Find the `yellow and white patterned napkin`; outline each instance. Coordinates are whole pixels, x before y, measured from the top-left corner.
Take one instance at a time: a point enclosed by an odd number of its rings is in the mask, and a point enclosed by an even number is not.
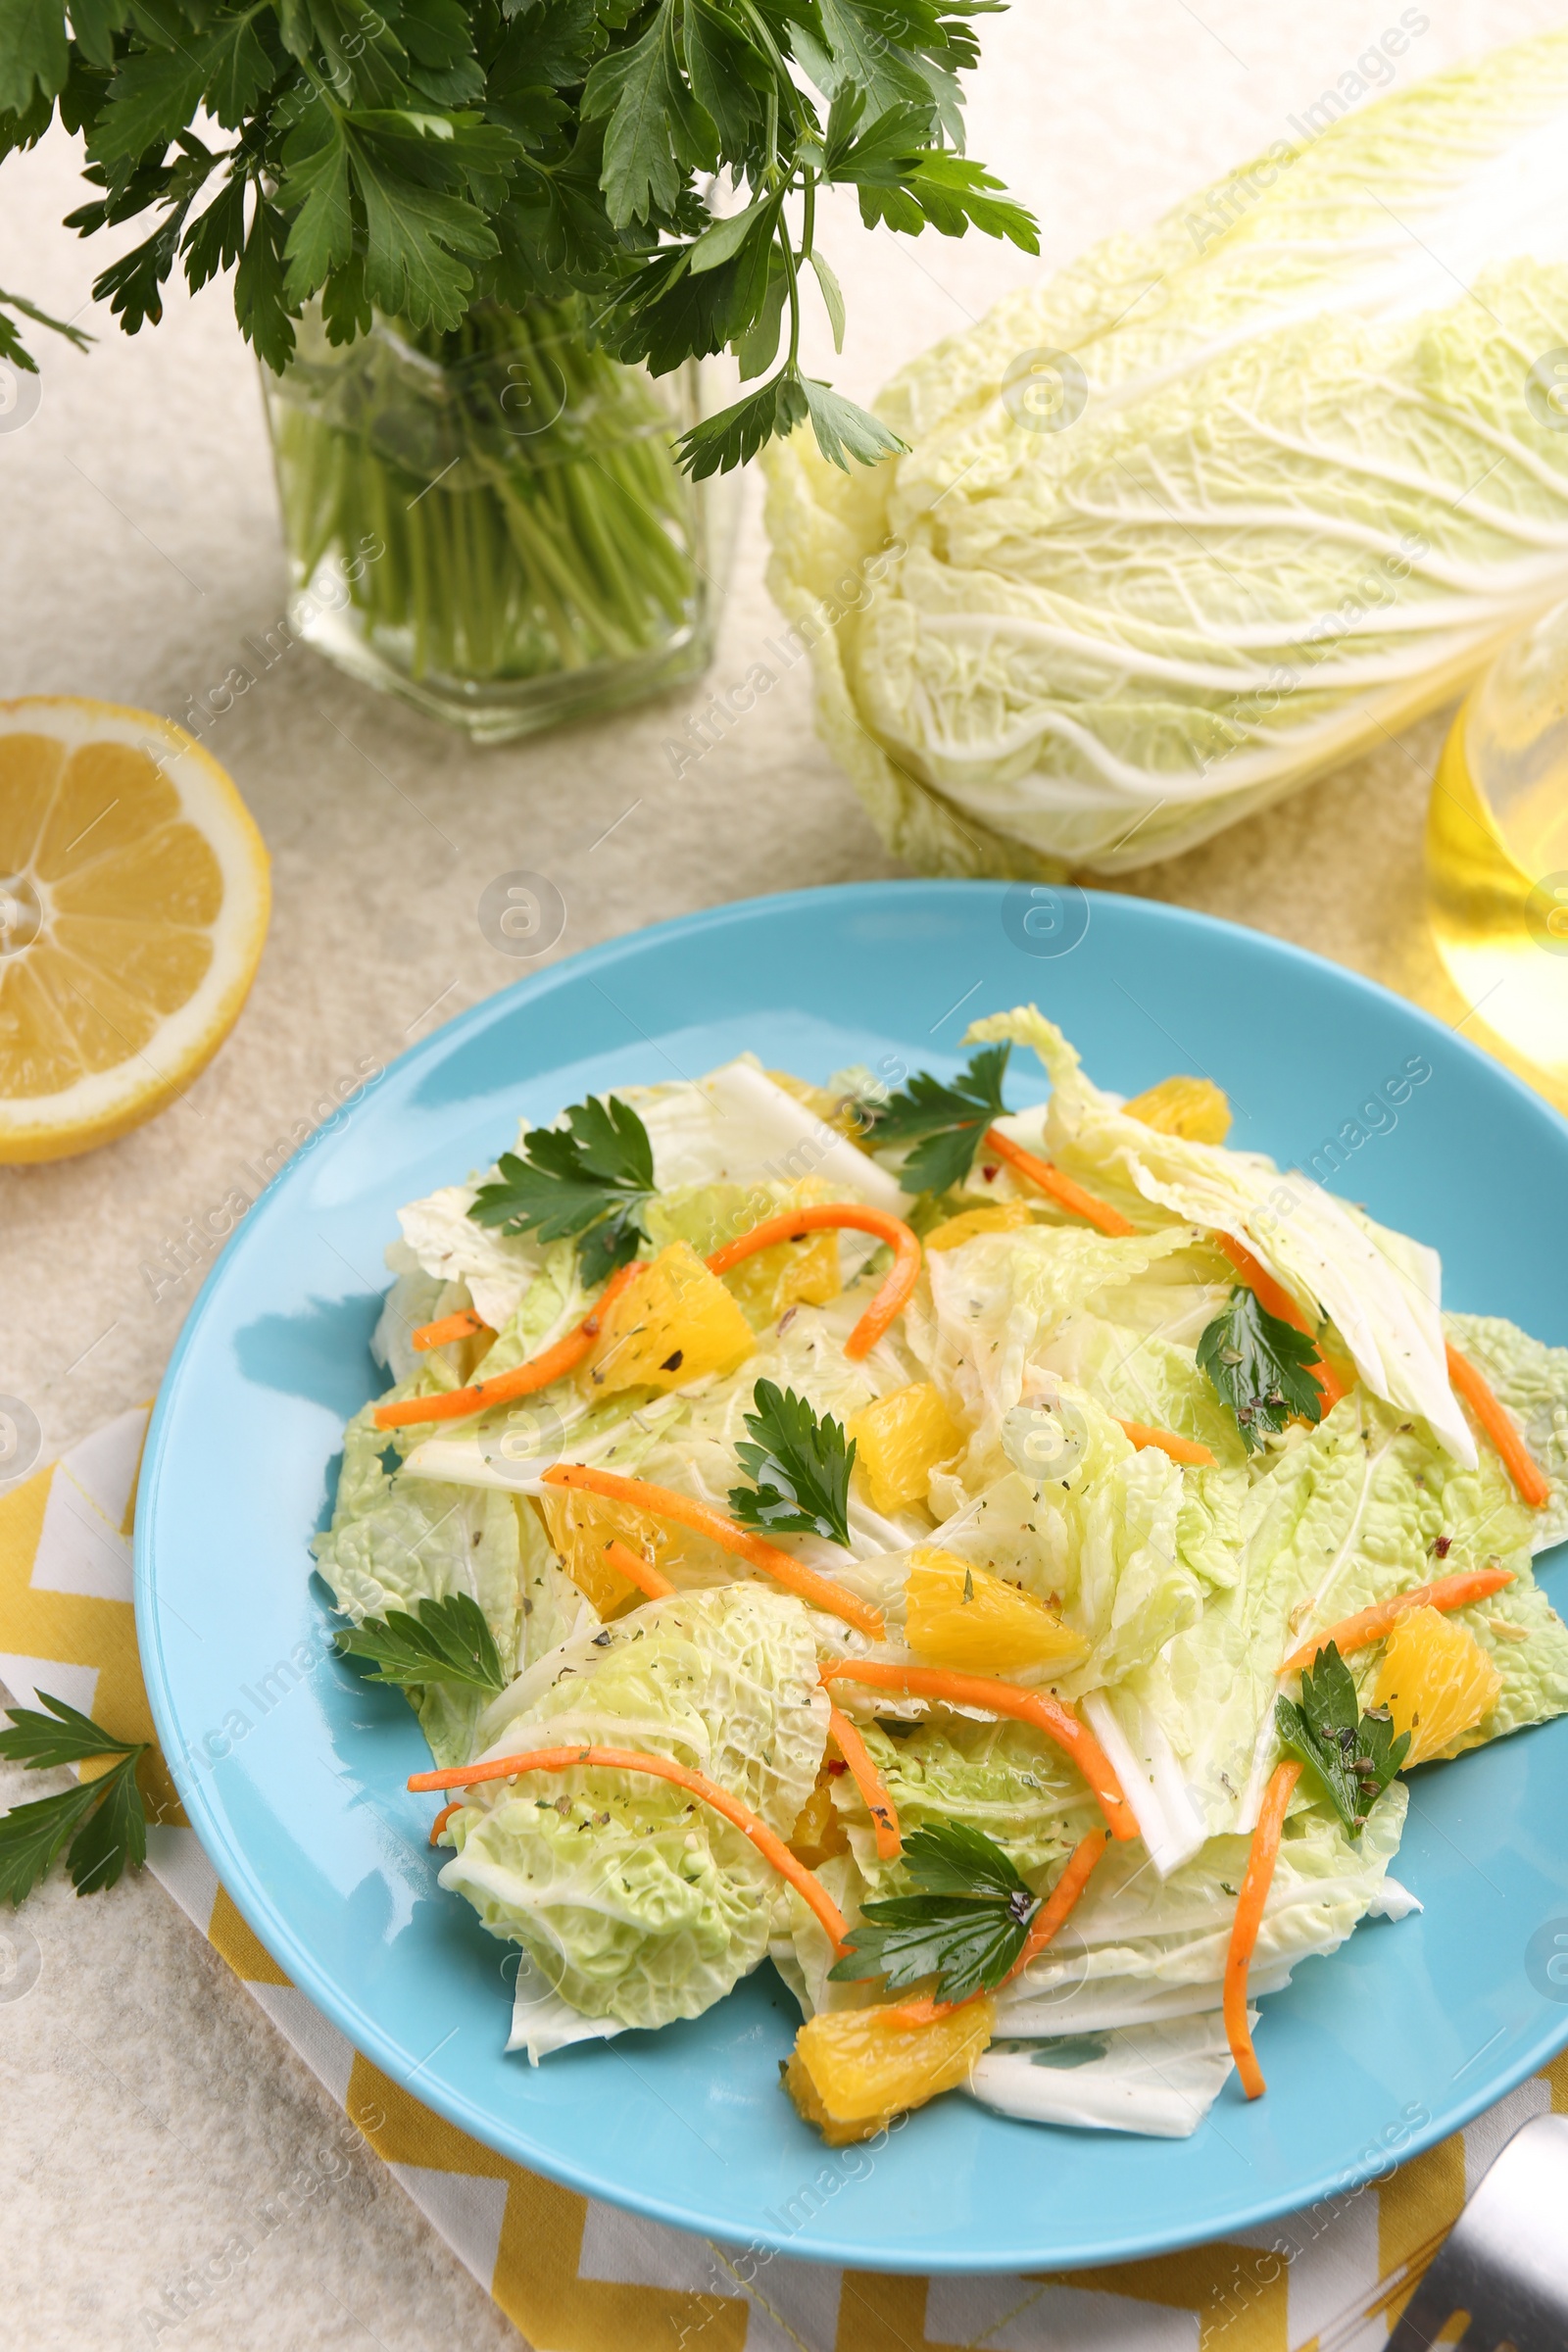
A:
[[[1568,2109],[1568,2052],[1468,2128],[1370,2186],[1225,2242],[1155,2260],[1067,2274],[920,2278],[842,2271],[709,2242],[584,2197],[504,2159],[430,2112],[365,2059],[292,1985],[241,1918],[189,1827],[160,1758],[147,1774],[150,1867],[388,2165],[411,2198],[537,2352],[683,2352],[701,2336],[703,2352],[1375,2352],[1481,2173],[1509,2132],[1535,2112]],[[133,1409],[0,1498],[0,1680],[22,1705],[48,1689],[125,1739],[153,1738],[133,1625],[130,1533],[135,1483],[149,1412]],[[827,2161],[795,2200],[802,2228],[843,2182]]]

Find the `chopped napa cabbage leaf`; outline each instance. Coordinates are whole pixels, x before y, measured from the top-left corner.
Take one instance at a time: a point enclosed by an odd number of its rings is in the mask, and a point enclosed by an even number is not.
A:
[[[722,1817],[673,1784],[617,1770],[576,1767],[478,1788],[450,1826],[458,1851],[440,1874],[442,1885],[466,1896],[492,1935],[521,1942],[548,1988],[581,2015],[648,2028],[701,2013],[755,1966],[767,1947],[774,1874],[750,1842]],[[718,1783],[786,1837],[816,1781],[828,1721],[807,1614],[791,1596],[741,1584],[725,1592],[683,1593],[647,1605],[554,1653],[554,1677],[521,1717],[485,1726],[497,1754],[579,1742],[630,1746],[672,1757]]]
[[[766,453],[771,590],[811,654],[819,726],[896,854],[920,871],[1061,877],[1069,864],[1112,872],[1170,856],[1455,696],[1510,632],[1560,598],[1568,571],[1568,451],[1533,386],[1531,360],[1568,341],[1568,37],[1556,30],[1382,97],[1294,144],[1284,139],[1135,238],[1118,233],[940,343],[895,376],[876,407],[909,448],[866,475],[843,476],[801,432]]]
[[[1089,1396],[1062,1384],[1060,1401],[1083,1430],[1083,1451],[1071,1481],[1039,1483],[1011,1470],[959,1506],[931,1539],[943,1548],[1011,1579],[1052,1607],[1089,1644],[1087,1658],[1052,1677],[1053,1688],[1071,1698],[1115,1683],[1147,1664],[1200,1615],[1206,1582],[1198,1560],[1183,1548],[1203,1534],[1187,1503],[1183,1471],[1158,1448],[1138,1449]],[[955,1500],[956,1481],[933,1478],[933,1492]]]
[[[478,1602],[508,1670],[517,1653],[524,1595],[521,1587],[523,1538],[516,1502],[506,1493],[459,1490],[387,1468],[386,1457],[397,1452],[366,1407],[348,1426],[331,1526],[313,1540],[312,1550],[339,1607],[356,1621],[411,1609],[422,1598],[462,1592]],[[423,1731],[440,1765],[467,1760],[483,1693],[466,1687],[430,1683],[413,1694]]]
[[[1206,1374],[1198,1367],[1195,1348],[1157,1332],[1148,1332],[1085,1311],[1069,1315],[1032,1359],[1040,1367],[1056,1372],[1095,1396],[1114,1418],[1164,1430],[1205,1446],[1224,1468],[1245,1468],[1248,1454],[1234,1414],[1223,1402]],[[1221,1294],[1208,1313],[1220,1312],[1226,1295]]]
[[[1008,1720],[979,1721],[944,1712],[891,1732],[874,1722],[861,1727],[867,1748],[885,1782],[905,1836],[921,1827],[956,1821],[983,1832],[1006,1853],[1019,1872],[1029,1876],[1060,1861],[1083,1835],[1098,1824],[1099,1814],[1077,1772],[1054,1745],[1026,1724]],[[868,1812],[852,1778],[847,1773],[833,1781],[833,1797],[862,1877],[875,1894],[890,1890],[881,1884],[896,1868],[878,1860]]]
[[[969,1447],[969,1471],[1001,1466],[996,1449],[1002,1417],[1023,1396],[1027,1368],[1057,1331],[1094,1302],[1107,1313],[1162,1261],[1190,1253],[1195,1236],[1182,1227],[1126,1239],[1109,1239],[1086,1228],[1036,1226],[1010,1232],[983,1233],[928,1258],[929,1310],[914,1301],[906,1314],[909,1344],[943,1394],[954,1419],[976,1433]]]
[[[1038,2038],[995,2040],[981,2056],[964,2087],[979,2103],[1022,2120],[1083,2129],[1122,2131],[1159,2137],[1188,2137],[1199,2128],[1234,2067],[1223,2022],[1216,2010],[1146,2025]],[[1259,2011],[1249,2009],[1250,2026],[1256,2027]]]
[[[1551,1499],[1544,1509],[1532,1513],[1531,1548],[1538,1552],[1568,1539],[1568,1348],[1547,1347],[1502,1317],[1446,1314],[1444,1323],[1455,1347],[1472,1361],[1518,1423],[1528,1448],[1551,1486]]]
[[[651,1747],[698,1770],[737,1796],[780,1834],[789,1834],[814,1784],[826,1734],[828,1703],[819,1684],[808,1611],[793,1595],[760,1584],[737,1583],[723,1590],[681,1592],[643,1605],[595,1632],[588,1645],[575,1640],[548,1687],[509,1721],[493,1711],[485,1726],[489,1747],[498,1754],[571,1740]]]
[[[532,1241],[478,1224],[466,1214],[478,1188],[473,1184],[446,1186],[398,1211],[404,1244],[424,1272],[446,1283],[466,1283],[474,1308],[484,1322],[499,1332],[510,1320],[538,1270],[541,1254]]]
[[[610,2039],[628,2029],[612,2016],[587,2017],[569,2004],[546,1968],[525,1948],[518,1946],[514,1984],[513,2025],[506,2046],[508,2052],[524,2051],[533,2066],[559,2049],[589,2041]]]
[[[1332,1322],[1365,1385],[1380,1398],[1425,1417],[1457,1462],[1475,1465],[1475,1440],[1448,1384],[1440,1305],[1441,1261],[1426,1246],[1382,1228],[1296,1171],[1283,1172],[1264,1156],[1167,1135],[1131,1116],[1085,1076],[1077,1054],[1057,1027],[1031,1005],[976,1021],[967,1034],[971,1041],[1010,1039],[1033,1046],[1053,1079],[1045,1130],[1052,1157],[1089,1186],[1106,1178],[1195,1226],[1230,1234],[1276,1275],[1314,1323],[1322,1316]]]
[[[827,1180],[836,1197],[861,1200],[898,1213],[906,1200],[895,1179],[766,1073],[758,1058],[748,1053],[698,1081],[614,1090],[642,1118],[653,1147],[657,1184],[662,1192],[689,1186],[768,1181],[790,1185],[811,1175]]]
[[[1419,1422],[1401,1420],[1358,1389],[1341,1402],[1319,1427],[1286,1446],[1239,1504],[1240,1566],[1233,1586],[1210,1593],[1201,1617],[1102,1699],[1135,1752],[1149,1756],[1162,1740],[1173,1752],[1197,1818],[1207,1833],[1250,1828],[1274,1753],[1272,1713],[1280,1664],[1312,1633],[1432,1578],[1499,1560],[1515,1572],[1515,1584],[1457,1614],[1498,1667],[1503,1690],[1477,1736],[1485,1740],[1560,1712],[1568,1702],[1568,1635],[1534,1584],[1529,1565],[1530,1514],[1490,1450],[1471,1471],[1436,1446]],[[1374,1673],[1377,1650],[1351,1659],[1360,1678]]]
[[[711,1809],[671,1785],[616,1770],[575,1767],[567,1772],[525,1778],[499,1798],[465,1808],[451,1824],[459,1850],[440,1872],[440,1885],[469,1901],[492,1936],[522,1943],[546,1986],[578,2015],[646,2029],[701,2014],[756,1966],[767,1947],[771,1868],[745,1837]]]
[[[1062,2035],[1140,2024],[1220,2008],[1228,1945],[1250,1846],[1246,1836],[1208,1838],[1199,1853],[1162,1879],[1135,1846],[1107,1848],[1072,1917],[1051,1945],[999,1996],[998,2036]],[[1407,1788],[1396,1781],[1380,1799],[1357,1841],[1351,1842],[1328,1805],[1299,1805],[1288,1816],[1250,1976],[1253,1994],[1279,1990],[1300,1959],[1334,1950],[1370,1910],[1398,1918],[1417,1906],[1388,1874],[1400,1839],[1407,1804]]]
[[[453,1311],[447,1302],[450,1294],[453,1304],[466,1300],[466,1286],[453,1286],[437,1275],[427,1274],[405,1244],[398,1241],[387,1246],[386,1261],[395,1278],[386,1295],[370,1343],[371,1356],[387,1370],[396,1384],[415,1382],[421,1368],[422,1356],[412,1347],[412,1333],[443,1311]]]

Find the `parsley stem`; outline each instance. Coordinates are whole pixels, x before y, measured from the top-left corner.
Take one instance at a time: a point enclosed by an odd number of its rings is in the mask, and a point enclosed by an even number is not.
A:
[[[643,377],[587,342],[577,304],[534,304],[524,315],[486,305],[449,335],[386,326],[341,353],[312,346],[272,387],[273,425],[287,534],[297,581],[311,594],[322,565],[332,566],[332,602],[347,609],[371,651],[413,678],[494,684],[635,660],[692,625],[699,593],[693,491],[674,466],[666,409]]]
[[[799,374],[799,350],[802,320],[798,271],[789,228],[781,208],[777,232],[784,265],[791,321],[790,337],[785,368],[787,377]]]

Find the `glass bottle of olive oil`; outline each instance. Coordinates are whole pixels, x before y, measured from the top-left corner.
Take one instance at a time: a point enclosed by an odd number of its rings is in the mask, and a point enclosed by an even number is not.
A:
[[[1438,947],[1452,979],[1478,1019],[1556,1080],[1568,1078],[1568,602],[1550,611],[1499,656],[1461,708],[1442,755],[1430,806],[1426,845],[1431,919]]]

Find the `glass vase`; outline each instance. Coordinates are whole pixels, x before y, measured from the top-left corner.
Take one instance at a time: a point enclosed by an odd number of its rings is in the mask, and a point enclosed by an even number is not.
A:
[[[308,311],[286,373],[263,372],[290,570],[289,628],[345,670],[490,742],[621,706],[699,674],[710,658],[720,548],[714,499],[676,468],[672,439],[699,417],[699,370],[693,364],[660,380],[612,359],[589,342],[578,304],[536,303],[523,312],[483,304],[450,333],[416,332],[388,319],[346,347],[328,344],[318,310]]]

